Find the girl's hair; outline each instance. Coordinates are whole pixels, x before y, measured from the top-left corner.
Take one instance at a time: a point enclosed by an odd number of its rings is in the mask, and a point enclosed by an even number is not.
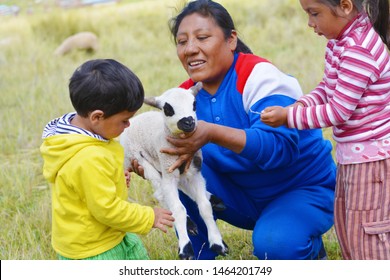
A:
[[[87,117],[89,113],[95,110],[102,110],[104,113],[104,119],[123,111],[135,112],[142,106],[144,98],[144,90],[141,82],[137,76],[126,66],[112,59],[97,59],[88,61],[81,65],[73,74],[69,83],[69,91],[72,104],[77,113],[83,117]]]
[[[176,38],[179,27],[182,21],[185,17],[195,13],[197,13],[205,17],[209,17],[214,19],[217,24],[223,31],[226,39],[230,36],[233,30],[236,30],[233,20],[227,10],[221,5],[217,3],[210,0],[196,0],[188,3],[181,11],[178,15],[170,20],[169,23],[170,30],[175,42],[176,42]],[[238,37],[236,52],[252,53],[249,47]]]
[[[389,27],[390,23],[389,12],[389,0],[351,0],[360,13],[363,9],[367,13],[374,28],[388,48],[390,49],[390,31]],[[333,7],[340,5],[340,0],[318,0],[324,4]]]

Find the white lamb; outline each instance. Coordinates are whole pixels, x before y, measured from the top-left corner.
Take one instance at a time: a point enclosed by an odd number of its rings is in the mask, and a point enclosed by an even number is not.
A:
[[[98,38],[94,33],[90,32],[79,32],[65,39],[57,48],[54,52],[55,55],[64,55],[74,50],[76,50],[97,51],[98,47]]]
[[[200,172],[202,159],[200,150],[196,154],[188,171],[184,173],[177,169],[173,173],[168,173],[168,168],[176,161],[177,157],[160,152],[160,148],[173,146],[166,139],[166,135],[177,135],[183,132],[188,133],[195,129],[197,121],[195,111],[195,96],[202,87],[201,82],[189,90],[178,88],[170,89],[158,97],[146,98],[144,102],[163,111],[151,111],[140,114],[131,119],[131,124],[121,135],[120,140],[125,150],[125,168],[129,167],[133,159],[137,160],[144,169],[144,175],[151,183],[155,191],[155,197],[172,212],[175,219],[174,225],[177,233],[179,244],[179,259],[194,259],[194,251],[187,232],[187,221],[189,233],[198,231],[192,221],[188,219],[186,210],[179,198],[179,189],[196,202],[201,216],[207,226],[210,248],[218,254],[225,255],[228,251],[228,247],[223,241],[213,216],[210,200],[216,199],[206,191],[205,181]]]

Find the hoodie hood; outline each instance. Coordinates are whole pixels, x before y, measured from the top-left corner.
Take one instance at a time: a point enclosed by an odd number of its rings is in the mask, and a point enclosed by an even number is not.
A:
[[[40,151],[44,160],[43,171],[43,175],[50,183],[54,183],[57,174],[68,160],[81,150],[92,145],[96,146],[99,145],[105,145],[108,141],[104,139],[100,136],[71,125],[70,122],[76,114],[74,112],[53,120],[46,125],[42,136],[44,140],[40,148]]]

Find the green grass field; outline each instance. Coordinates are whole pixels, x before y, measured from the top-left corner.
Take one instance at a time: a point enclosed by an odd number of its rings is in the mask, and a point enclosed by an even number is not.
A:
[[[131,68],[142,80],[147,95],[158,95],[168,88],[176,86],[187,77],[176,55],[175,47],[168,31],[168,21],[182,5],[182,0],[121,1],[118,5],[61,10],[53,6],[54,0],[38,2],[21,0],[17,1],[1,1],[6,4],[18,4],[23,8],[19,16],[8,16],[0,17],[0,167],[0,260],[30,260],[55,259],[56,255],[51,247],[50,211],[50,189],[42,174],[42,161],[39,151],[42,129],[48,121],[73,109],[68,97],[68,81],[75,68],[88,59],[97,58],[112,58],[120,61]],[[305,92],[313,88],[322,77],[323,57],[326,41],[318,37],[307,27],[306,16],[296,0],[247,0],[243,1],[221,0],[235,20],[240,37],[248,44],[255,53],[268,59],[282,70],[295,76],[299,79]],[[63,57],[52,56],[55,48],[68,36],[76,32],[89,30],[99,35],[100,48],[96,53],[74,52]],[[251,232],[239,229],[218,221],[226,243],[230,246],[230,254],[222,259],[255,259],[252,252]],[[177,259],[176,238],[173,229],[166,235],[154,229],[149,235],[142,236],[152,259]],[[152,206],[156,204],[150,185],[134,175],[129,193],[131,199]],[[324,237],[329,259],[341,259],[335,232],[332,228]],[[328,129],[324,131],[326,138],[332,139]],[[34,13],[25,12],[30,7]],[[144,106],[141,111],[149,109]]]

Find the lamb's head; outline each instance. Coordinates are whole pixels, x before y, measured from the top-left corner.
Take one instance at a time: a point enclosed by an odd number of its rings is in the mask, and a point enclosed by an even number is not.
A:
[[[173,88],[168,90],[161,95],[157,97],[153,97],[145,98],[144,103],[150,105],[159,109],[163,111],[165,118],[165,125],[174,136],[181,133],[189,133],[193,131],[196,127],[197,120],[196,115],[196,102],[195,97],[202,87],[202,83],[197,83],[196,85],[187,90],[180,88]]]

